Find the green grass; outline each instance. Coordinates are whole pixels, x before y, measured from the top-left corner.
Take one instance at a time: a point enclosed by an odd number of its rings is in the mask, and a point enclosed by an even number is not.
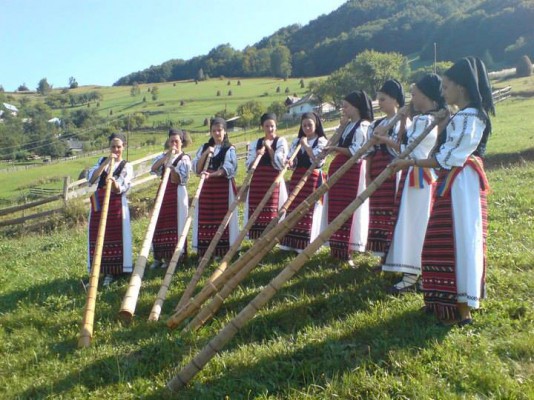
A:
[[[266,305],[192,381],[179,397],[185,399],[464,399],[534,399],[534,311],[532,306],[534,253],[534,164],[531,145],[524,133],[531,130],[531,122],[522,119],[532,107],[532,99],[500,102],[488,151],[488,175],[492,191],[489,198],[488,295],[481,310],[474,314],[476,324],[462,329],[436,326],[434,317],[421,314],[422,296],[414,293],[397,298],[384,291],[398,277],[371,272],[378,260],[363,254],[356,259],[360,268],[352,269],[343,264],[333,269],[326,249],[321,251]],[[192,258],[178,269],[164,305],[161,322],[146,322],[164,273],[159,270],[147,271],[133,323],[122,327],[116,316],[129,281],[125,278],[99,291],[93,342],[89,349],[77,350],[77,342],[86,296],[81,282],[86,278],[86,231],[83,225],[73,229],[59,228],[56,232],[1,238],[0,253],[0,399],[89,399],[171,398],[164,385],[293,258],[292,254],[273,249],[227,300],[217,316],[197,332],[184,334],[167,329],[165,322],[192,275],[197,260]],[[133,222],[135,256],[140,248],[148,221],[144,218]]]

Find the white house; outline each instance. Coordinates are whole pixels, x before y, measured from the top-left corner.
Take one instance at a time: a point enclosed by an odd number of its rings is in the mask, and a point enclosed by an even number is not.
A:
[[[318,97],[312,93],[305,95],[304,97],[288,106],[288,117],[291,119],[300,117],[303,114],[307,112],[314,112],[321,115],[337,110],[334,104],[326,102],[320,103]]]

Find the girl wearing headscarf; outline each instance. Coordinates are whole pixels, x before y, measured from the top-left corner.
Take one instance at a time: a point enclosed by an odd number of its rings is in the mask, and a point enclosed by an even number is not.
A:
[[[303,176],[322,151],[326,145],[327,141],[320,117],[316,113],[309,112],[302,115],[301,120],[301,125],[297,137],[292,143],[288,154],[293,154],[299,144],[302,146],[297,155],[289,166],[294,169],[290,182],[290,190],[293,190]],[[323,203],[320,199],[297,223],[281,241],[281,249],[293,250],[300,252],[319,235],[323,226]],[[324,162],[324,158],[317,166],[295,198],[288,210],[288,214],[292,211],[320,186],[325,178],[322,168]]]
[[[130,216],[126,194],[130,188],[133,177],[133,168],[127,161],[122,158],[123,152],[126,142],[125,136],[119,133],[114,133],[109,138],[110,156],[100,158],[96,164],[88,171],[88,180],[91,185],[98,181],[97,189],[91,197],[91,208],[89,220],[88,268],[90,273],[97,239],[102,205],[105,196],[107,176],[112,175],[108,182],[112,185],[105,232],[100,271],[104,276],[103,285],[107,286],[119,275],[132,272],[132,237],[130,225]],[[109,171],[111,159],[115,159],[113,171]]]
[[[204,174],[205,180],[195,212],[195,222],[193,228],[192,245],[200,257],[204,254],[228,210],[229,205],[233,202],[237,192],[234,179],[237,169],[237,160],[235,148],[229,141],[226,129],[226,121],[222,118],[217,117],[210,122],[210,140],[199,148],[191,166],[197,175]],[[237,212],[233,214],[216,247],[213,255],[223,257],[237,238],[238,232],[238,225]],[[207,171],[201,172],[209,153],[213,153]]]
[[[285,138],[277,136],[276,129],[277,118],[275,114],[271,113],[262,114],[260,124],[265,136],[251,143],[249,149],[246,164],[247,169],[249,169],[258,155],[262,156],[259,164],[256,169],[252,178],[245,206],[244,224],[254,212],[256,208],[283,168],[284,168],[288,149],[287,142]],[[287,192],[285,181],[281,180],[275,188],[269,200],[265,205],[247,234],[250,239],[256,239],[261,236],[265,228],[273,218],[277,216],[279,208],[284,204],[287,199]]]
[[[346,126],[336,146],[329,147],[329,151],[337,153],[330,165],[328,175],[332,175],[356,153],[367,140],[367,132],[373,117],[372,101],[364,91],[355,91],[346,96],[342,103],[342,112],[350,121]],[[353,265],[350,254],[355,251],[365,251],[367,239],[369,212],[368,204],[366,200],[343,225],[340,229],[331,236],[329,242],[332,256]],[[330,189],[326,197],[328,221],[329,225],[366,187],[365,177],[366,173],[366,160],[360,160]]]
[[[485,66],[479,58],[469,57],[457,61],[445,74],[443,84],[444,95],[448,103],[457,106],[459,110],[450,120],[435,152],[430,158],[418,159],[402,162],[426,167],[439,169],[439,179],[423,251],[423,287],[426,310],[433,313],[445,324],[458,322],[460,326],[472,323],[471,309],[479,308],[481,299],[485,296],[487,218],[486,195],[489,188],[482,161],[491,129],[489,114],[495,114],[491,89]]]
[[[435,176],[432,169],[406,162],[403,166],[405,173],[401,200],[392,240],[385,262],[382,266],[382,271],[402,273],[403,277],[400,281],[390,288],[390,292],[397,294],[416,289],[417,282],[421,274],[421,254],[432,203],[432,194],[435,187]],[[441,78],[435,74],[428,74],[418,81],[412,88],[412,106],[418,114],[414,117],[411,125],[407,130],[404,142],[397,146],[397,150],[402,150],[422,134],[435,120],[433,113],[446,107],[445,101],[442,94],[442,85]],[[437,125],[410,154],[411,159],[427,158],[436,144],[438,133]],[[398,166],[399,161],[393,163]]]
[[[387,132],[385,128],[396,115],[399,108],[403,107],[405,103],[404,92],[403,88],[399,81],[392,79],[385,82],[379,90],[377,96],[380,109],[386,116],[376,120],[371,124],[369,131],[370,140],[375,144],[366,159],[367,163],[367,180],[368,184],[378,176],[391,162],[398,155],[399,145],[407,123],[406,118],[402,119]],[[367,250],[371,251],[376,255],[382,257],[386,254],[392,237],[396,215],[399,203],[399,188],[402,172],[398,171],[382,184],[369,198],[369,228]]]
[[[161,177],[168,161],[170,160],[170,175],[166,187],[154,233],[152,243],[154,261],[150,268],[165,268],[171,259],[187,218],[188,210],[188,197],[187,186],[192,166],[190,157],[181,150],[192,142],[186,131],[178,129],[170,129],[168,134],[167,151],[156,157],[153,162],[150,172]],[[187,242],[185,242],[183,255],[187,255]]]

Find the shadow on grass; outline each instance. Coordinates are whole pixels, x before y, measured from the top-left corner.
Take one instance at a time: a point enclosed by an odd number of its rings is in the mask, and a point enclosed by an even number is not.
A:
[[[485,161],[484,159],[485,168],[490,169],[496,169],[501,168],[504,166],[520,166],[528,161],[534,161],[534,148],[530,148],[519,152],[509,153],[502,153],[490,155],[486,156]]]

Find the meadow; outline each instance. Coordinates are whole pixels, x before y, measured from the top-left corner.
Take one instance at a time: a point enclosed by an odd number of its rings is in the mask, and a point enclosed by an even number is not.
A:
[[[373,272],[379,261],[366,253],[355,257],[357,268],[335,263],[324,248],[309,260],[301,272],[293,278],[176,397],[186,399],[521,399],[534,399],[534,313],[532,299],[534,285],[534,123],[532,116],[534,98],[518,96],[498,104],[486,162],[491,191],[489,199],[488,298],[474,315],[475,324],[463,328],[437,326],[434,317],[421,313],[422,295],[414,292],[397,298],[384,291],[399,277]],[[269,253],[227,300],[220,312],[199,331],[184,333],[167,329],[166,321],[194,272],[197,260],[194,255],[178,267],[159,322],[146,321],[164,274],[161,269],[146,272],[134,320],[130,325],[123,325],[116,317],[128,283],[127,277],[99,290],[93,342],[89,349],[76,349],[86,295],[82,281],[86,280],[87,228],[82,224],[74,228],[58,227],[55,231],[12,237],[3,235],[0,245],[0,398],[5,399],[145,399],[173,398],[164,385],[279,272],[294,258],[294,254],[275,249]],[[148,221],[144,217],[133,222],[135,256],[140,248]],[[531,89],[534,79],[505,81],[516,91]],[[252,244],[244,241],[243,252]]]

